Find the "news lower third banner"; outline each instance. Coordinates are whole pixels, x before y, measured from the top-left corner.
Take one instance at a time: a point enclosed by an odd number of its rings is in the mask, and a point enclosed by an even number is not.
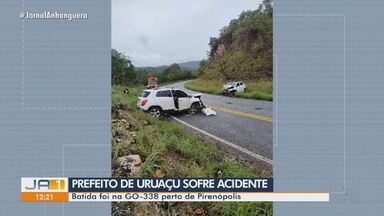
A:
[[[21,201],[26,202],[80,202],[93,201],[97,202],[104,201],[109,202],[120,201],[141,202],[145,201],[150,202],[191,202],[252,201],[308,201],[329,202],[329,193],[321,192],[273,192],[273,178],[74,178],[66,178],[26,177],[21,179]]]

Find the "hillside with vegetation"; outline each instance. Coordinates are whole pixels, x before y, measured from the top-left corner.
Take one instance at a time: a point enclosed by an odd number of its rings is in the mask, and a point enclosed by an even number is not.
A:
[[[189,70],[194,72],[199,68],[200,62],[201,61],[186,61],[188,62],[177,63],[180,67],[181,69],[185,70]],[[139,69],[143,69],[151,73],[156,74],[161,72],[171,65],[160,65],[162,66],[150,67],[138,67]]]
[[[216,93],[220,92],[223,84],[228,81],[241,80],[256,88],[247,89],[249,93],[239,94],[241,96],[250,98],[272,100],[273,57],[273,9],[272,0],[264,0],[257,10],[250,10],[242,12],[237,19],[231,20],[228,25],[222,28],[219,32],[219,37],[210,37],[209,44],[210,48],[207,59],[200,62],[200,66],[198,70],[198,75],[199,79],[186,85],[186,87],[196,90],[211,93]]]

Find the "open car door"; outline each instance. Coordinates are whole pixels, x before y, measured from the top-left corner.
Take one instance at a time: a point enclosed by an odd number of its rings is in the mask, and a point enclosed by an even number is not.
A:
[[[172,92],[174,97],[177,97],[179,108],[178,110],[185,110],[190,108],[191,106],[190,99],[188,94],[180,90],[173,90]]]

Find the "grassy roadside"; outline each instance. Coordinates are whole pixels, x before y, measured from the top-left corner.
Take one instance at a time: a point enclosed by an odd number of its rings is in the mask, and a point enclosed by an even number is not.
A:
[[[251,81],[245,82],[247,87],[246,92],[236,94],[236,97],[272,101],[273,99],[273,82],[270,80],[259,80],[257,81]],[[222,93],[223,85],[227,82],[220,80],[211,80],[197,79],[187,82],[185,85],[186,88],[197,91],[207,93],[220,95]]]
[[[156,119],[141,111],[136,109],[135,105],[140,88],[130,88],[129,94],[124,94],[122,86],[113,86],[112,93],[112,118],[118,122],[113,124],[112,129],[112,164],[116,164],[117,158],[131,154],[139,154],[143,162],[138,173],[134,177],[153,177],[159,170],[167,177],[266,177],[270,175],[258,169],[244,166],[233,160],[224,158],[217,148],[211,145],[206,143],[197,136],[190,133],[175,123],[166,119]],[[133,213],[141,212],[141,215],[217,215],[253,215],[268,216],[272,215],[272,203],[243,202],[239,203],[231,202],[223,202],[221,203],[175,203],[165,208],[161,205],[154,203],[114,203],[115,207],[128,209]],[[203,214],[199,214],[195,212],[203,212]],[[124,121],[124,125],[119,123]]]

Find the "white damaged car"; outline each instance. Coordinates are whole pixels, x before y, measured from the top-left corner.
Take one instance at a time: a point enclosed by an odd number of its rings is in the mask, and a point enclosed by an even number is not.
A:
[[[223,94],[226,95],[234,96],[236,93],[240,93],[245,91],[246,89],[246,85],[242,82],[230,82],[224,85],[223,86]]]
[[[138,97],[137,107],[144,111],[148,111],[152,116],[157,117],[161,116],[164,113],[178,111],[188,111],[189,114],[195,114],[199,112],[203,109],[203,105],[201,99],[201,94],[189,94],[179,89],[173,88],[155,88],[153,89],[147,89],[142,91]]]

